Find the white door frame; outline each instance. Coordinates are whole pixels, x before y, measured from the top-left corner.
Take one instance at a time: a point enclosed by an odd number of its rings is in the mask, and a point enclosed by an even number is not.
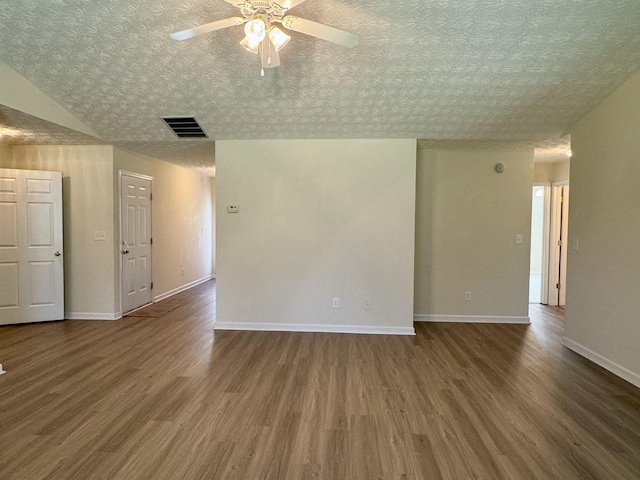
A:
[[[117,245],[117,254],[119,258],[119,272],[120,280],[119,284],[120,298],[120,312],[123,312],[123,294],[124,284],[123,265],[122,244],[123,240],[122,235],[122,176],[128,176],[145,180],[149,180],[151,183],[151,196],[153,193],[153,177],[150,176],[124,170],[119,170],[118,175],[118,190],[119,194],[118,199],[118,223],[119,239]],[[151,278],[153,284],[153,253],[151,256]],[[153,238],[153,216],[151,213],[151,222],[150,226],[151,230],[151,238]],[[151,248],[153,252],[153,244]],[[152,296],[152,304],[153,302],[153,294]]]
[[[551,185],[550,218],[549,226],[550,224],[549,249],[550,253],[548,263],[547,304],[551,306],[556,306],[559,304],[558,299],[558,291],[554,285],[560,281],[559,276],[559,271],[560,255],[558,243],[562,226],[561,219],[562,206],[558,202],[558,187],[569,186],[569,180],[564,181],[554,182]],[[565,244],[563,250],[566,256],[568,244],[566,244],[566,233],[565,236]]]

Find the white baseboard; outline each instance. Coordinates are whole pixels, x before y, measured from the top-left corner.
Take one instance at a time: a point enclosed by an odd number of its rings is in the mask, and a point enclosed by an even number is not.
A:
[[[452,315],[442,315],[420,314],[416,314],[414,317],[414,321],[419,322],[435,322],[458,323],[494,323],[517,324],[530,324],[531,322],[529,316],[474,316]]]
[[[70,320],[117,320],[122,317],[122,313],[118,312],[114,314],[100,313],[74,312],[64,312],[65,319]]]
[[[0,364],[0,375],[1,375],[5,373],[7,372],[3,370],[2,364]]]
[[[578,343],[564,336],[561,343],[566,347],[596,364],[634,385],[640,388],[640,375],[629,370],[621,366],[601,355]]]
[[[217,322],[214,327],[215,330],[234,330],[257,331],[305,332],[328,333],[344,333],[367,334],[396,335],[415,335],[415,331],[413,327],[389,327],[369,326],[347,325],[320,325],[298,324],[285,324],[251,323]]]
[[[122,312],[118,312],[114,314],[81,312],[65,312],[65,319],[70,320],[117,320],[122,318]],[[215,278],[215,276],[210,275],[194,281],[172,290],[154,297],[154,303],[186,290],[200,284]]]
[[[203,283],[215,278],[215,275],[209,275],[200,279],[190,282],[186,284],[164,293],[158,295],[154,297],[154,303],[165,299],[169,297],[182,292]]]

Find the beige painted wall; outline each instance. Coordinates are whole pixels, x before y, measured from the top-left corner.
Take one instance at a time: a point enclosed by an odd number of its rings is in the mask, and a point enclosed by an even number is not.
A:
[[[412,331],[415,194],[415,140],[274,140],[270,141],[219,141],[216,145],[217,230],[217,325],[237,327],[244,324],[257,329],[292,324],[309,328],[325,325],[337,330],[353,326],[376,329],[387,327]],[[238,205],[240,211],[236,214],[226,212],[226,205]],[[340,309],[332,309],[333,297],[340,298]],[[367,297],[372,303],[368,311],[363,305]]]
[[[215,177],[210,177],[211,192],[212,206],[211,210],[212,220],[211,219],[212,227],[212,236],[211,234],[212,242],[212,273],[215,278],[216,274],[216,181]]]
[[[13,160],[13,151],[11,146],[7,144],[4,144],[0,143],[0,162],[12,162]]]
[[[554,168],[553,163],[548,162],[546,163],[535,163],[534,166],[533,181],[536,183],[553,183],[554,172],[553,174]]]
[[[0,160],[0,167],[62,172],[63,183],[64,232],[65,298],[65,313],[77,317],[87,314],[110,317],[114,314],[114,286],[112,256],[114,246],[113,235],[113,203],[112,160],[113,150],[112,146],[13,146],[13,160]],[[107,232],[107,241],[93,241],[93,233],[96,229]]]
[[[555,162],[551,165],[553,165],[553,173],[552,177],[551,182],[565,182],[570,180],[570,163],[572,162],[568,159],[560,162]]]
[[[565,336],[568,340],[588,349],[597,355],[635,375],[636,381],[640,382],[640,72],[638,72],[602,103],[572,127],[571,201],[569,219],[569,240],[572,247],[578,240],[578,251],[570,247],[568,259],[566,326]]]
[[[0,60],[0,104],[11,108],[95,137],[98,137],[96,133],[56,102],[49,97],[17,72]]]
[[[211,276],[213,272],[213,229],[214,221],[212,184],[211,179],[195,171],[139,154],[114,149],[113,177],[114,181],[114,225],[115,239],[119,238],[119,170],[153,176],[153,209],[152,213],[153,245],[153,268],[154,298]],[[114,273],[117,303],[119,307],[120,291],[120,258],[118,245],[116,241]]]
[[[533,181],[536,183],[545,183],[564,182],[569,181],[570,175],[570,159],[558,162],[540,163],[534,163],[534,176]]]
[[[533,178],[533,149],[513,151],[474,151],[418,150],[417,163],[415,291],[414,306],[416,315],[439,316],[460,316],[519,317],[528,318],[528,283],[531,205],[531,189]],[[505,173],[497,174],[494,170],[495,163],[504,163]],[[516,234],[523,234],[523,244],[516,244]],[[471,301],[464,301],[467,290],[471,292]]]

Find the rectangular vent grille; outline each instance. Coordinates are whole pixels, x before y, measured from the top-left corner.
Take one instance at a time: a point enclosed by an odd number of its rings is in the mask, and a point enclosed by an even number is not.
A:
[[[207,136],[194,117],[162,117],[166,123],[179,138],[207,138]]]

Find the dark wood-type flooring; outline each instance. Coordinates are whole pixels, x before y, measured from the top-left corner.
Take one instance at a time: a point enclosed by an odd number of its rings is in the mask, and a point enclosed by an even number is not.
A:
[[[561,346],[562,311],[538,306],[532,307],[533,326],[416,323],[416,337],[337,334],[214,331],[215,285],[212,281],[164,301],[179,306],[156,318],[132,316],[114,322],[74,321],[0,327],[0,359],[8,373],[0,377],[0,479],[76,479],[175,480],[202,479],[593,479],[640,479],[640,390],[621,380]]]

